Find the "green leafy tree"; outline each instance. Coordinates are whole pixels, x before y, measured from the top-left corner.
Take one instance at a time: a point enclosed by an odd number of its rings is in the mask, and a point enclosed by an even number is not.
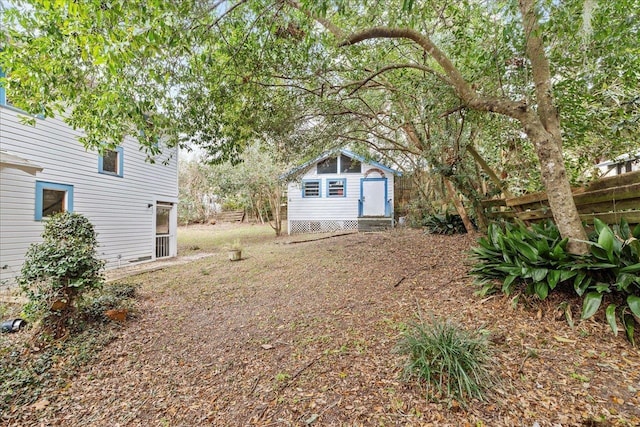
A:
[[[194,160],[188,161],[180,159],[178,167],[179,194],[178,215],[178,219],[180,223],[186,224],[194,222],[203,222],[213,213],[211,207],[214,195],[214,187],[210,169],[206,165]]]
[[[253,212],[258,220],[262,222],[268,222],[278,236],[282,233],[282,219],[283,189],[284,183],[279,179],[285,170],[282,163],[277,161],[264,146],[253,144],[242,153],[240,162],[236,164],[229,162],[223,164],[210,166],[211,179],[214,186],[216,195],[220,197],[221,201],[230,200],[239,205],[249,212]]]
[[[244,148],[256,140],[279,141],[275,146],[296,155],[307,152],[311,144],[319,149],[360,141],[393,158],[407,152],[450,174],[459,191],[473,192],[464,154],[471,143],[495,170],[506,171],[521,189],[535,188],[523,171],[536,164],[542,186],[547,190],[555,219],[573,251],[585,252],[585,235],[570,194],[569,181],[601,157],[623,153],[632,143],[631,135],[637,130],[638,11],[638,0],[542,2],[527,0],[501,2],[396,0],[391,2],[282,0],[147,2],[59,1],[31,0],[15,2],[26,7],[4,13],[5,33],[0,65],[9,72],[4,81],[16,106],[47,115],[67,111],[66,122],[87,132],[81,141],[89,147],[118,144],[124,134],[139,135],[142,147],[153,153],[161,134],[170,146],[196,142],[205,148],[213,161],[236,160]],[[461,114],[467,124],[461,129]]]

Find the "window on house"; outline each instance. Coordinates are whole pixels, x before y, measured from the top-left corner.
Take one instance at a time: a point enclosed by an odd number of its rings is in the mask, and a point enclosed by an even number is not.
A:
[[[302,196],[305,198],[317,197],[321,197],[320,192],[320,180],[306,180],[308,181],[303,181],[302,186]]]
[[[325,159],[317,164],[317,174],[328,174],[337,173],[338,169],[337,168],[337,157],[333,157]]]
[[[40,181],[36,181],[36,192],[35,215],[35,220],[41,220],[60,212],[73,211],[73,186],[71,185],[53,183]]]
[[[327,197],[346,197],[346,179],[337,179],[335,180],[327,180]]]
[[[123,148],[119,147],[114,150],[105,150],[103,155],[99,156],[99,161],[98,168],[100,173],[108,174],[123,177]]]
[[[340,159],[341,165],[341,169],[342,173],[361,173],[361,163],[359,160],[351,158],[342,154]]]

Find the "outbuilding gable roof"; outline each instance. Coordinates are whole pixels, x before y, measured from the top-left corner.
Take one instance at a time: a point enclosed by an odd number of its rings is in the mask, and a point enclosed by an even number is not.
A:
[[[386,172],[392,173],[401,177],[402,172],[374,161],[369,160],[346,149],[341,149],[339,150],[333,150],[325,152],[319,156],[292,169],[281,176],[281,179],[285,180],[298,175],[309,169],[312,166],[330,157],[341,154],[364,163],[374,166]]]

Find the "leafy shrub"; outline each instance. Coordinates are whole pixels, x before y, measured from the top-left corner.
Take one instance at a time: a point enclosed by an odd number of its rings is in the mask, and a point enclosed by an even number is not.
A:
[[[613,230],[597,218],[594,222],[595,230],[591,237],[590,248],[590,256],[582,263],[577,264],[573,268],[582,270],[577,277],[574,286],[578,295],[584,295],[582,318],[586,319],[594,315],[600,306],[604,295],[609,294],[621,296],[623,300],[619,311],[616,304],[609,304],[606,310],[606,318],[613,332],[617,335],[618,329],[615,315],[617,310],[628,339],[634,344],[634,315],[640,320],[640,262],[640,225],[636,226],[632,232],[625,220],[615,226]]]
[[[24,312],[32,319],[42,318],[43,332],[51,333],[55,339],[61,337],[66,330],[67,323],[73,319],[76,299],[82,296],[85,291],[100,288],[103,282],[102,270],[105,262],[98,259],[96,250],[97,244],[96,234],[90,221],[80,214],[65,212],[54,215],[46,222],[41,243],[31,245],[25,256],[25,260],[18,281],[23,292],[29,299]]]
[[[486,391],[494,385],[495,381],[490,369],[492,361],[487,338],[481,331],[468,331],[449,322],[436,319],[428,323],[422,322],[411,325],[404,334],[398,346],[398,352],[408,356],[408,361],[404,370],[405,378],[409,379],[416,378],[425,382],[428,395],[432,397],[445,396],[449,398],[456,398],[462,402],[470,398],[484,399]]]
[[[471,248],[472,256],[477,262],[469,273],[478,277],[477,282],[483,286],[483,294],[495,287],[493,280],[497,279],[502,281],[501,291],[509,296],[517,285],[525,284],[525,293],[530,294],[536,293],[541,299],[546,298],[549,292],[562,283],[576,276],[577,272],[570,269],[575,259],[566,249],[568,239],[562,239],[556,226],[550,221],[532,226],[529,230],[522,222],[501,224],[495,223],[489,225],[487,236],[478,240],[479,247]]]
[[[582,319],[590,318],[599,309],[604,294],[611,294],[612,299],[622,299],[621,307],[611,304],[606,311],[606,317],[613,331],[617,334],[616,311],[625,329],[629,340],[633,342],[634,315],[640,318],[640,246],[640,225],[632,231],[625,220],[612,229],[596,218],[594,231],[589,238],[590,254],[580,256],[566,252],[567,239],[562,239],[556,226],[550,221],[527,228],[523,223],[490,224],[487,237],[478,239],[479,246],[472,249],[472,256],[476,262],[471,272],[482,287],[481,294],[496,289],[495,280],[501,281],[500,290],[509,295],[518,285],[524,285],[525,294],[535,294],[541,299],[546,298],[549,292],[561,285],[564,290],[573,291],[583,299]]]
[[[462,234],[466,233],[466,229],[460,216],[456,214],[451,214],[447,212],[443,214],[437,214],[426,216],[423,221],[423,225],[426,227],[426,231],[431,234],[451,235],[454,234]]]

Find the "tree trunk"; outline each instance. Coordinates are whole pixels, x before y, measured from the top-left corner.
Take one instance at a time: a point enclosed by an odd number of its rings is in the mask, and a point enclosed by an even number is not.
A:
[[[466,211],[462,203],[458,197],[456,192],[451,182],[446,178],[444,178],[444,182],[456,209],[461,218],[466,229],[468,234],[475,234],[475,229],[471,221],[468,216]]]
[[[537,111],[529,110],[520,120],[527,135],[534,145],[540,166],[542,180],[546,190],[549,203],[554,219],[562,236],[571,238],[567,248],[570,253],[583,254],[588,252],[587,236],[578,213],[568,179],[562,153],[562,140],[559,115],[553,101],[551,75],[549,63],[546,56],[537,14],[535,10],[535,0],[518,0],[524,26],[526,43],[526,53],[531,63],[532,73],[534,81],[537,105]]]
[[[276,236],[280,236],[282,233],[282,218],[280,206],[281,201],[282,197],[282,191],[280,185],[276,183],[276,188],[272,190],[268,197],[269,202],[272,215],[272,221],[269,221],[269,223],[274,230],[276,234]]]
[[[565,168],[560,148],[561,144],[554,136],[546,131],[540,123],[532,125],[525,123],[524,127],[528,136],[533,143],[539,160],[542,180],[545,187],[549,203],[554,220],[562,236],[570,238],[567,248],[570,253],[583,254],[588,252],[587,236],[577,210]]]

